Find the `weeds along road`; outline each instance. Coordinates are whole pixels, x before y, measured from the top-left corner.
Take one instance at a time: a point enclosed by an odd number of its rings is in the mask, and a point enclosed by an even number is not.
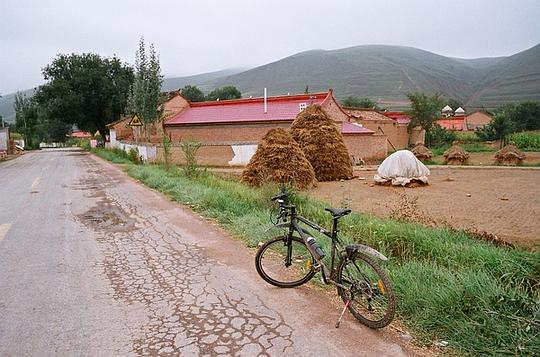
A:
[[[0,165],[0,356],[124,356],[128,355],[243,356],[269,355],[276,356],[402,356],[410,354],[383,331],[373,331],[360,325],[347,314],[340,328],[333,328],[340,310],[325,293],[309,287],[282,290],[266,284],[256,274],[253,261],[254,252],[229,237],[212,224],[130,179],[116,167],[86,153],[78,151],[49,151],[28,154]]]

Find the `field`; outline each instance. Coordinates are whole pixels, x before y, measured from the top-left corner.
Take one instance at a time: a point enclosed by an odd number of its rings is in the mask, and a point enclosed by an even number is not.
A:
[[[373,176],[376,171],[357,171],[356,174],[363,178],[340,182],[322,182],[311,194],[319,199],[330,202],[337,206],[347,204],[356,211],[378,216],[417,221],[428,225],[439,226],[447,226],[457,229],[464,229],[479,233],[486,232],[513,244],[529,248],[536,246],[540,248],[540,227],[536,220],[540,215],[540,170],[536,169],[497,168],[473,169],[454,168],[450,167],[431,168],[430,185],[425,187],[407,188],[397,188],[373,185]]]

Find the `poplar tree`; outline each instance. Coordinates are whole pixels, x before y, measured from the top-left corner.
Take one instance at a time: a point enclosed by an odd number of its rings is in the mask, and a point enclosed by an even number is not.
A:
[[[147,140],[149,137],[149,127],[159,120],[163,111],[158,109],[160,102],[160,93],[163,80],[160,67],[159,58],[155,51],[153,44],[149,45],[149,55],[146,54],[144,39],[141,37],[136,55],[135,64],[135,79],[131,88],[128,104],[131,114],[137,114],[144,124],[144,129]]]

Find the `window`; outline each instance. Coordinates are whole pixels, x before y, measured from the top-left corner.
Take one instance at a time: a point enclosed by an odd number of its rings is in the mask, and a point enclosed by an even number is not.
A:
[[[306,110],[307,104],[308,103],[300,103],[299,106],[300,112],[304,110],[305,108]]]

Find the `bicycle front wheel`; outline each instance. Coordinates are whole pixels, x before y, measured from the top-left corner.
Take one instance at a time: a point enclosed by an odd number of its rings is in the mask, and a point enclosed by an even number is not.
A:
[[[315,272],[313,267],[315,260],[301,238],[293,237],[289,240],[286,236],[279,236],[268,241],[260,247],[256,255],[256,268],[259,275],[268,283],[281,288],[290,288],[299,286],[307,282],[314,276]]]
[[[370,258],[362,254],[357,253],[351,257],[342,261],[339,268],[338,275],[338,282],[343,286],[338,288],[338,292],[341,297],[354,317],[364,324],[371,328],[381,328],[386,326],[393,320],[396,306],[394,291],[384,270]]]

